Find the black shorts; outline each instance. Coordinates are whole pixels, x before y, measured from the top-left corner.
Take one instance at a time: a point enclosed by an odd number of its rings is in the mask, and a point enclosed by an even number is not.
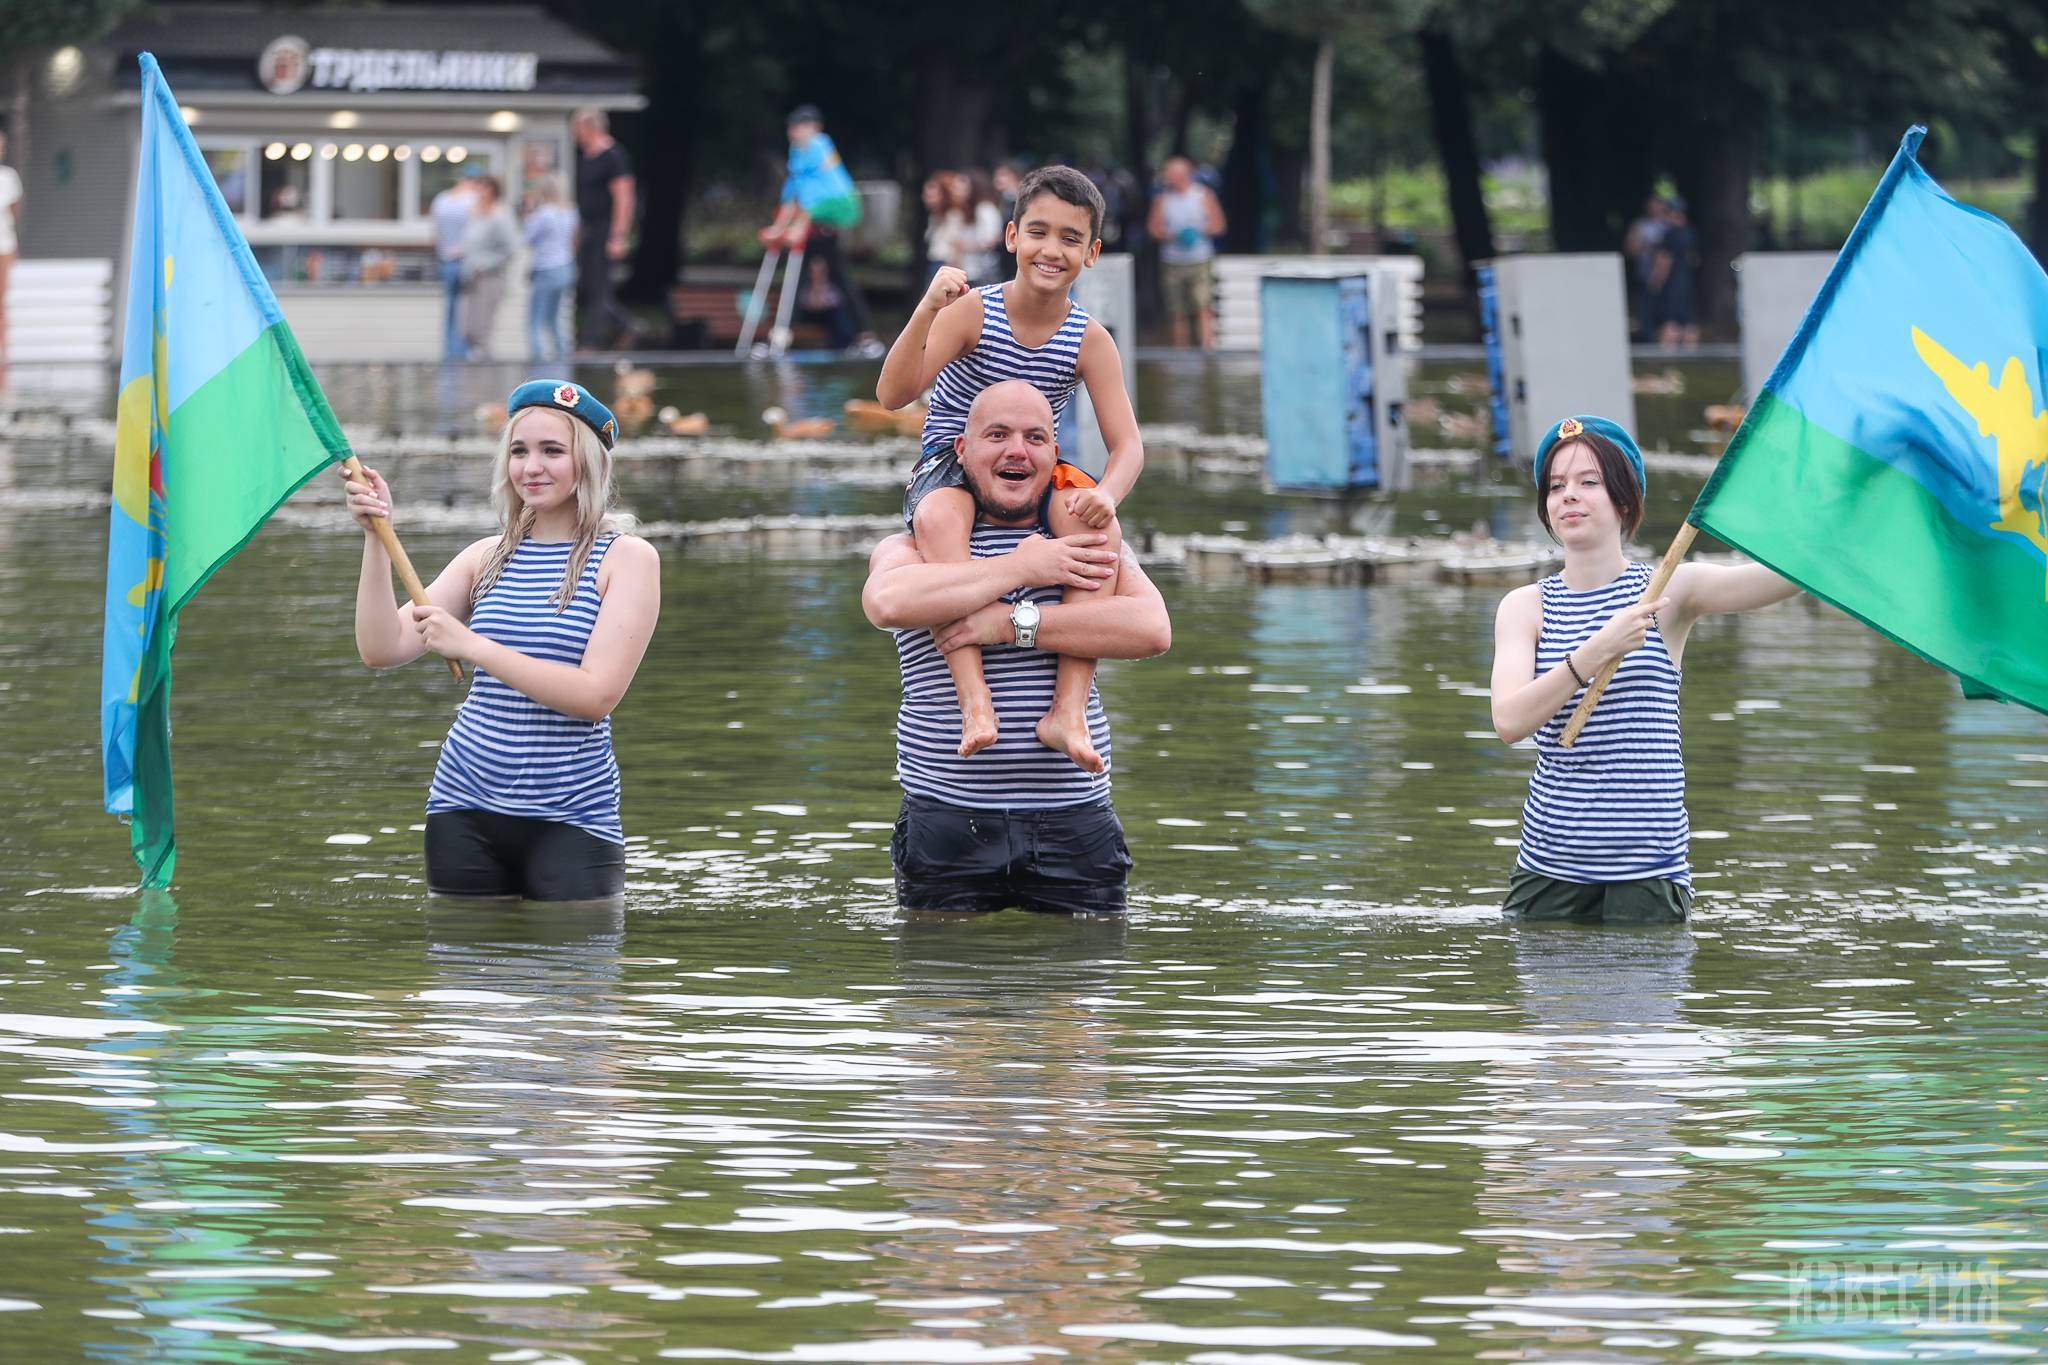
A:
[[[981,912],[1017,907],[1031,911],[1117,915],[1126,909],[1126,885],[1132,861],[1120,822],[1108,801],[1044,810],[971,810],[907,794],[890,840],[898,902],[904,909]]]
[[[1607,883],[1578,883],[1559,880],[1518,867],[1511,874],[1510,889],[1502,907],[1507,918],[1524,921],[1566,921],[1611,924],[1669,924],[1686,922],[1692,900],[1691,890],[1672,878],[1655,878]]]
[[[429,813],[426,823],[425,858],[429,889],[437,895],[516,898],[534,901],[588,901],[615,898],[624,893],[624,847],[568,824],[467,809]]]
[[[949,443],[924,452],[914,467],[906,489],[903,506],[904,525],[907,530],[914,530],[914,518],[917,505],[928,494],[939,489],[950,488],[968,489],[964,469],[953,446]]]

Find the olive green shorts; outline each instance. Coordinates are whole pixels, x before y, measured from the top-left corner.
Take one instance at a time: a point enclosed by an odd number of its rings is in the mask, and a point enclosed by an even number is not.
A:
[[[1161,281],[1167,315],[1171,318],[1187,317],[1196,318],[1211,311],[1214,300],[1213,271],[1211,260],[1191,262],[1164,262],[1161,266]]]
[[[1578,883],[1559,880],[1517,867],[1513,872],[1503,910],[1506,918],[1528,921],[1567,921],[1616,924],[1684,923],[1693,897],[1690,890],[1671,878],[1657,878],[1607,883]]]

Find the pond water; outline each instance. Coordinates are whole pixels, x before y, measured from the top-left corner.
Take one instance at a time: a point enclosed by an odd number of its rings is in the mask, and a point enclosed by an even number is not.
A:
[[[1138,862],[1128,923],[904,919],[888,890],[893,653],[858,616],[859,559],[769,563],[665,552],[663,625],[616,723],[630,843],[624,912],[480,911],[427,903],[418,875],[422,794],[457,693],[434,666],[372,676],[354,660],[348,622],[360,542],[350,529],[274,524],[183,614],[175,706],[181,860],[170,894],[134,895],[124,830],[98,810],[96,708],[105,511],[83,499],[104,477],[77,453],[18,444],[0,462],[0,758],[10,775],[0,856],[0,1359],[236,1361],[283,1359],[957,1361],[1597,1360],[2029,1358],[2047,1330],[2048,721],[2025,710],[1962,701],[1949,679],[1838,615],[1801,602],[1701,626],[1687,655],[1686,746],[1699,898],[1689,931],[1508,927],[1498,920],[1530,758],[1489,731],[1490,587],[1249,587],[1162,576],[1177,638],[1164,659],[1103,667],[1120,809]],[[887,511],[889,490],[679,488],[650,478],[625,494],[646,515],[715,506]],[[1284,501],[1149,477],[1139,492],[1195,522],[1267,524]],[[346,422],[409,421],[408,376],[355,371],[329,381]],[[1467,520],[1471,504],[1527,509],[1506,480],[1403,496],[1407,524]],[[662,375],[663,386],[718,385],[737,425],[766,377],[710,370]],[[1223,374],[1225,426],[1256,429],[1256,391]],[[464,534],[404,532],[422,567],[440,565]],[[1141,376],[1141,398],[1202,388],[1184,366]],[[1668,535],[1692,493],[1674,485],[1657,503]]]

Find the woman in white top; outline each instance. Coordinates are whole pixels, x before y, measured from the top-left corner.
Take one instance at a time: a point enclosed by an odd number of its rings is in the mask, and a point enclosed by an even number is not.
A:
[[[967,250],[965,270],[972,285],[976,286],[1007,281],[1010,273],[1002,259],[1006,253],[1003,249],[1005,222],[991,181],[987,174],[977,170],[960,176],[963,197],[968,205],[968,220],[964,232]]]
[[[942,266],[963,267],[963,235],[967,227],[966,216],[955,203],[953,171],[938,171],[928,178],[922,190],[922,201],[926,214],[925,247],[927,284]]]
[[[4,363],[8,353],[7,314],[7,296],[12,267],[18,250],[17,223],[23,190],[19,174],[10,166],[0,163],[0,363]],[[0,133],[0,157],[4,157],[6,149],[6,136]]]

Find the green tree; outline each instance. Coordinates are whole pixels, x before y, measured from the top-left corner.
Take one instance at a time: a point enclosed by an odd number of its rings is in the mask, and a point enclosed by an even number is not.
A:
[[[1243,0],[1247,10],[1259,23],[1297,38],[1314,50],[1307,124],[1309,154],[1307,185],[1309,251],[1321,255],[1326,249],[1330,226],[1329,191],[1331,173],[1334,90],[1342,52],[1353,56],[1345,67],[1381,66],[1373,57],[1395,45],[1420,22],[1434,0],[1281,0]],[[1379,104],[1377,85],[1346,89],[1346,99]]]
[[[0,72],[5,72],[11,93],[8,131],[13,142],[12,159],[25,163],[30,146],[29,106],[37,65],[56,49],[71,45],[83,46],[103,36],[124,16],[142,7],[142,0],[6,0],[0,26]]]

